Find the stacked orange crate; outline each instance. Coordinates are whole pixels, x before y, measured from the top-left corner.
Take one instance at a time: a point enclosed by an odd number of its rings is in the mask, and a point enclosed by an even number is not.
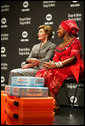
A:
[[[22,97],[20,98],[7,95],[6,100],[7,108],[6,106],[7,122],[8,124],[17,125],[42,125],[40,124],[47,125],[51,125],[53,124],[54,116],[54,106],[55,108],[54,103],[55,102],[53,98],[54,97],[44,97],[40,98],[42,97],[37,98],[37,97],[30,98],[26,98]]]
[[[1,125],[4,125],[6,120],[5,107],[6,109],[5,99],[6,95],[2,89],[1,92]]]
[[[37,88],[34,87],[34,90],[33,87],[29,88],[29,86],[25,86],[24,88],[24,85],[22,89],[22,87],[18,85],[16,86],[10,85],[10,86],[6,88],[5,93],[6,91],[7,95],[5,102],[6,100],[6,124],[9,125],[52,125],[54,120],[54,116],[55,114],[54,112],[55,102],[53,98],[54,97],[51,97],[47,96],[47,90],[41,90],[46,88],[43,87]],[[13,90],[13,88],[17,88],[16,89],[18,88],[18,90]],[[12,93],[17,95],[13,96],[15,95],[12,95]],[[27,91],[27,94],[24,92]],[[24,96],[24,97],[21,96],[25,95]],[[12,88],[10,88],[11,86]]]

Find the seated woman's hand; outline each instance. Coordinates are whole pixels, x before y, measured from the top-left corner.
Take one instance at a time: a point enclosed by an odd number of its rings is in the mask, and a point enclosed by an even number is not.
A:
[[[52,61],[48,61],[50,62],[44,62],[43,66],[45,70],[46,69],[52,69],[56,68],[56,66],[54,62]]]
[[[21,66],[23,70],[24,69],[31,68],[35,65],[31,64],[26,64]]]
[[[27,59],[28,64],[29,63],[31,63],[36,64],[34,63],[38,64],[41,62],[37,59],[35,58],[31,58]]]

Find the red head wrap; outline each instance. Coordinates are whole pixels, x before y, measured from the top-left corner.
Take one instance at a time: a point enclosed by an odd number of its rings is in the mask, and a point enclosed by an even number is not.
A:
[[[62,21],[60,25],[70,34],[73,34],[75,37],[79,31],[79,29],[75,21],[73,20],[64,20],[66,21]]]

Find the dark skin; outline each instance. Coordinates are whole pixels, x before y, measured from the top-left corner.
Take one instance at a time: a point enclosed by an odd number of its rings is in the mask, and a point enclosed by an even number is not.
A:
[[[73,36],[71,37],[60,25],[58,28],[57,35],[58,33],[58,38],[63,38],[63,42],[60,44],[60,48],[62,48],[66,46],[67,44],[71,42],[71,41],[74,37]],[[57,68],[57,67],[54,61],[48,61],[50,62],[45,62],[43,66],[45,70],[46,69],[52,69]],[[63,61],[62,60],[63,67],[66,66],[68,66],[74,63],[76,59],[76,56],[72,56],[72,57]]]
[[[48,62],[44,62],[44,65],[43,66],[45,70],[48,69],[52,69],[57,68],[57,67],[54,61],[50,61]],[[72,64],[73,64],[76,59],[76,56],[72,56],[72,57],[63,61],[62,62],[63,66],[68,66]]]
[[[60,48],[62,48],[66,46],[67,44],[71,42],[71,41],[74,37],[69,35],[61,26],[59,26],[57,31],[58,37],[59,38],[63,38],[63,42],[60,44]],[[58,68],[57,67],[57,66],[54,61],[48,61],[50,62],[45,62],[43,66],[45,70],[52,69]],[[63,67],[66,66],[68,66],[72,64],[76,61],[76,56],[72,56],[72,57],[63,61],[62,60]],[[59,108],[58,104],[56,100],[56,96],[50,91],[50,96],[54,97],[55,101],[55,109],[59,109]]]

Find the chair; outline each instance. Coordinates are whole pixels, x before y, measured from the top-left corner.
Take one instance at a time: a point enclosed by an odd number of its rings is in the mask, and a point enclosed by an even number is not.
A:
[[[66,96],[71,107],[70,109],[70,113],[71,115],[73,110],[75,98],[77,94],[78,88],[81,88],[79,87],[84,88],[84,79],[79,79],[78,85],[76,81],[73,77],[69,77],[65,79],[63,85],[65,92]],[[70,98],[69,98],[66,86],[66,83],[68,85],[70,83],[75,83],[75,88],[73,101],[70,101]],[[81,85],[80,86],[80,84],[81,84]]]

